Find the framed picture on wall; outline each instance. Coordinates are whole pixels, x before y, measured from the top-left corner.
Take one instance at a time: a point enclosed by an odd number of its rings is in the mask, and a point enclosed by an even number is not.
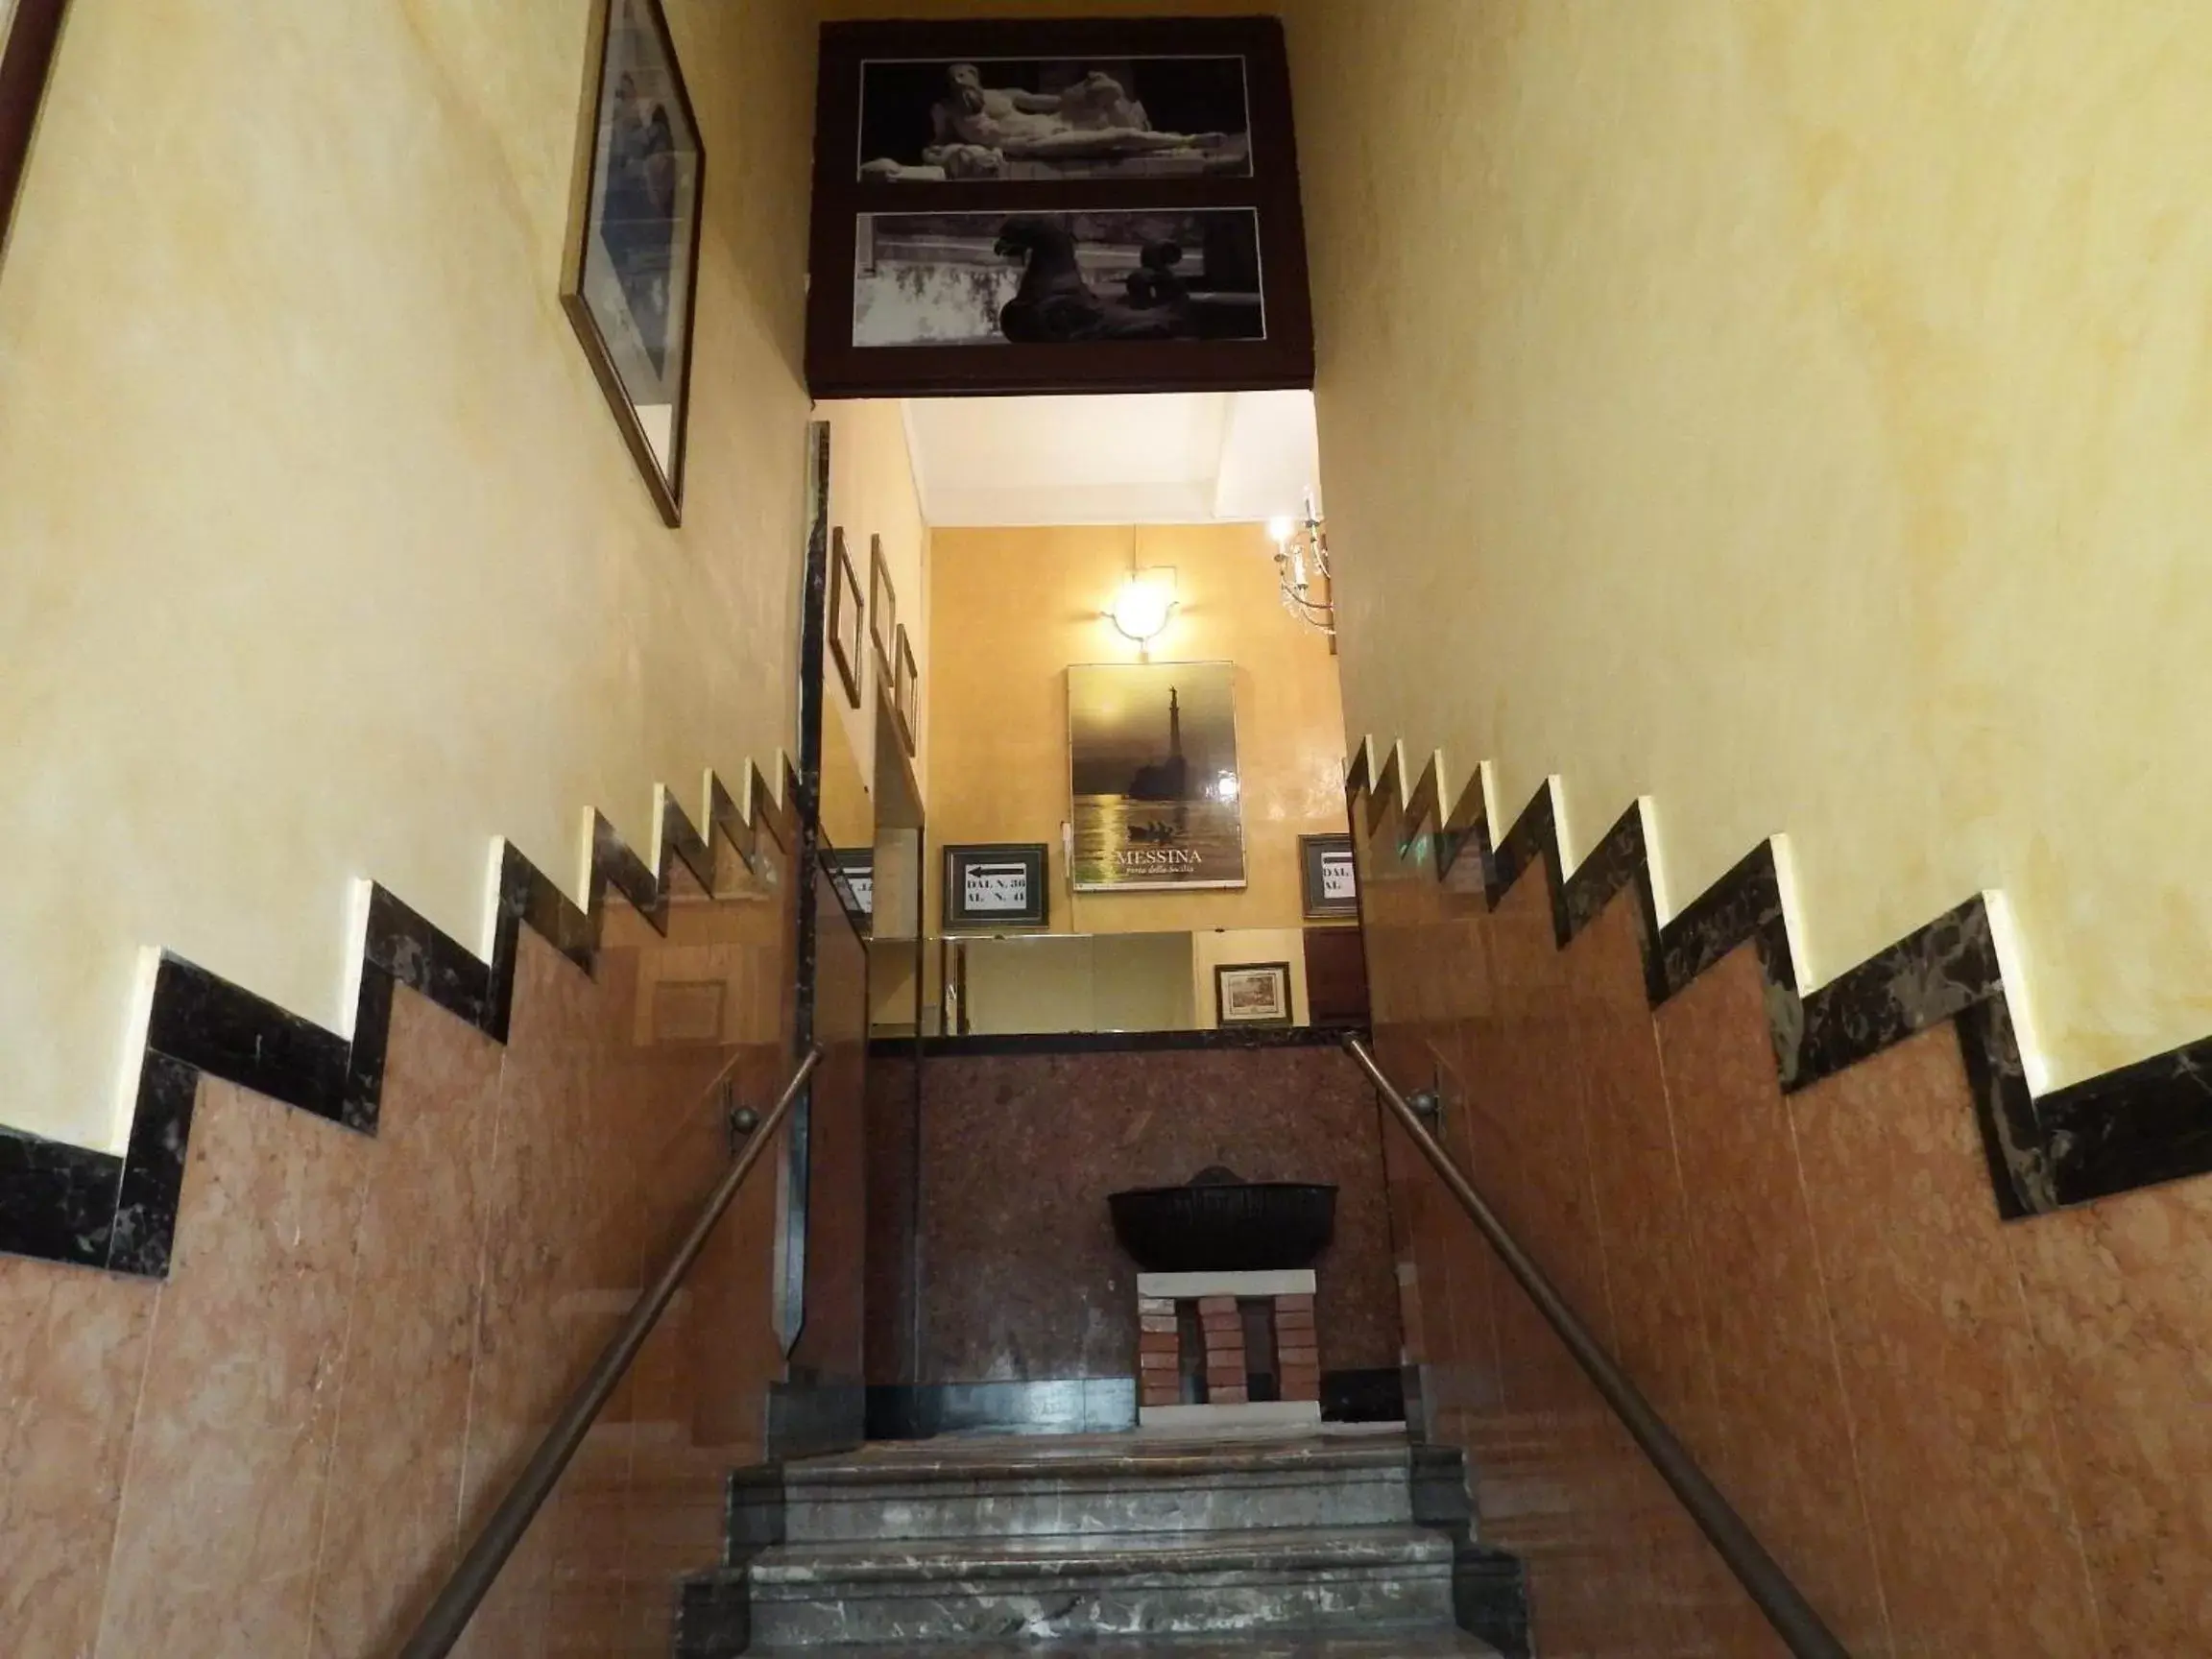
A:
[[[839,896],[865,932],[873,915],[873,886],[875,853],[873,848],[828,850],[824,855]]]
[[[895,593],[879,536],[872,534],[868,607],[869,634],[877,654],[880,684],[893,685],[897,630]]]
[[[1358,913],[1356,864],[1351,836],[1345,833],[1303,835],[1299,838],[1304,917],[1309,920],[1356,919]]]
[[[1314,346],[1283,27],[1268,16],[833,22],[821,30],[806,349],[807,384],[818,397],[1011,393],[1199,391],[1311,385]]]
[[[52,67],[67,0],[0,0],[0,250],[4,250],[12,210],[27,162],[34,128]]]
[[[1287,1025],[1293,1019],[1288,962],[1215,965],[1216,1022],[1219,1026]]]
[[[830,651],[851,706],[857,709],[861,701],[861,654],[863,647],[863,605],[858,580],[847,548],[842,526],[832,530],[832,556],[828,613],[828,636]]]
[[[680,523],[706,155],[660,0],[593,0],[562,301],[650,493],[669,526]]]
[[[1217,662],[1073,664],[1068,671],[1071,806],[1071,880],[1077,893],[1243,886],[1247,878],[1235,716],[1235,665]]]
[[[1045,844],[966,844],[945,848],[945,886],[943,902],[943,925],[946,931],[971,931],[1011,926],[1043,927],[1048,923],[1047,850]]]
[[[902,623],[897,630],[896,661],[894,680],[895,693],[894,706],[902,744],[909,757],[916,754],[919,714],[918,664],[905,628]]]

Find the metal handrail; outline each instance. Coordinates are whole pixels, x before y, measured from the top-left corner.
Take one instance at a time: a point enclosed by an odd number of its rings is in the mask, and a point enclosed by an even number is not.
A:
[[[1406,1132],[1566,1346],[1796,1659],[1849,1659],[1848,1651],[1641,1393],[1475,1190],[1429,1130],[1418,1111],[1393,1085],[1357,1036],[1346,1036],[1343,1046],[1371,1078]]]
[[[445,1659],[520,1541],[699,1255],[749,1172],[769,1144],[824,1054],[817,1045],[804,1056],[775,1104],[752,1126],[744,1148],[710,1194],[699,1216],[655,1283],[644,1292],[489,1519],[403,1648],[399,1659]]]

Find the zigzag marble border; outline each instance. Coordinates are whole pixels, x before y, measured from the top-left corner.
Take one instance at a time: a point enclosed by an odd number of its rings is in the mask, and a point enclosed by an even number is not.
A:
[[[485,961],[378,884],[371,885],[353,1036],[344,1038],[179,956],[165,952],[158,963],[129,1143],[122,1157],[0,1129],[0,1252],[154,1278],[168,1274],[199,1077],[211,1074],[365,1135],[375,1135],[395,986],[406,985],[502,1044],[508,1037],[520,927],[529,926],[588,973],[599,947],[607,889],[613,887],[659,931],[665,931],[671,879],[679,863],[710,892],[717,887],[716,831],[752,866],[764,831],[787,856],[798,843],[792,779],[780,800],[757,766],[748,766],[742,805],[711,773],[708,781],[709,833],[702,833],[666,789],[660,792],[658,860],[652,868],[595,812],[585,902],[581,907],[511,843],[502,843],[491,960]]]
[[[1763,842],[1664,926],[1659,924],[1640,806],[1625,811],[1571,875],[1565,873],[1549,781],[1494,843],[1479,772],[1447,810],[1435,758],[1408,787],[1401,744],[1379,760],[1372,737],[1355,752],[1346,769],[1346,800],[1357,824],[1361,795],[1370,837],[1397,807],[1401,855],[1429,830],[1437,879],[1459,890],[1479,889],[1493,910],[1522,876],[1540,861],[1547,873],[1555,943],[1563,949],[1624,889],[1632,892],[1648,999],[1657,1008],[1743,943],[1755,948],[1780,1085],[1791,1094],[1946,1020],[1958,1031],[2001,1214],[2013,1220],[2162,1182],[2212,1172],[2212,1038],[2043,1094],[2032,1094],[2022,1066],[1987,908],[1978,894],[1807,995],[1799,995],[1772,841]]]

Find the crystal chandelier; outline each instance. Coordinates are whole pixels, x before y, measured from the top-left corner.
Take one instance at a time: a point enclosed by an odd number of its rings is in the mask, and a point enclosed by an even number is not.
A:
[[[1330,637],[1333,644],[1335,633],[1333,577],[1324,526],[1310,493],[1305,499],[1301,519],[1278,518],[1269,523],[1268,532],[1276,546],[1275,559],[1284,609]]]

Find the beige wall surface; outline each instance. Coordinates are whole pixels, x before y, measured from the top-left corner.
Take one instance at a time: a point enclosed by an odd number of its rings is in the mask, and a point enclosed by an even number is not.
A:
[[[594,805],[649,848],[655,783],[670,784],[696,815],[703,771],[771,759],[789,739],[807,409],[799,375],[813,42],[809,9],[794,0],[670,0],[669,14],[709,154],[685,527],[663,528],[557,300],[586,44],[587,0],[369,0],[334,6],[148,0],[73,7],[0,281],[0,853],[12,871],[0,913],[0,1123],[108,1145],[134,966],[144,947],[164,946],[318,1021],[343,1028],[354,880],[373,877],[466,942],[484,935],[490,841],[508,835],[559,880],[577,878],[582,814]]]
[[[1342,830],[1342,719],[1334,661],[1325,637],[1281,609],[1270,545],[1258,525],[1142,527],[1114,527],[935,530],[931,542],[934,688],[926,711],[930,730],[928,916],[934,931],[941,899],[943,846],[996,841],[1046,843],[1051,866],[1051,925],[1056,930],[1094,933],[1297,926],[1301,917],[1297,836]],[[1138,650],[1102,614],[1134,565],[1175,567],[1179,609],[1151,650],[1153,661],[1227,661],[1236,663],[1236,710],[1248,884],[1244,889],[1070,896],[1059,831],[1070,809],[1065,671],[1070,664],[1138,661]]]
[[[2212,142],[2212,12],[2201,6],[1996,5],[1959,0],[1694,0],[1632,7],[1588,0],[1393,0],[1384,7],[1291,0],[1287,11],[1318,316],[1320,417],[1333,539],[1341,562],[1348,724],[1471,766],[1494,759],[1499,807],[1515,813],[1548,772],[1563,777],[1571,857],[1641,794],[1654,798],[1665,902],[1677,908],[1768,833],[1791,837],[1804,968],[1819,982],[1980,889],[2003,890],[2021,936],[2038,1083],[2063,1083],[2212,1029],[2212,885],[2203,877],[2202,668],[2212,642],[2212,361],[2206,354],[2212,224],[2202,181]]]
[[[896,596],[895,623],[904,624],[917,661],[921,698],[926,706],[930,685],[928,670],[927,583],[929,534],[915,487],[901,403],[894,399],[824,402],[817,412],[831,427],[830,522],[841,528],[862,600],[863,629],[859,705],[850,703],[833,661],[826,661],[827,706],[835,710],[866,790],[873,791],[878,683],[888,698],[894,686],[882,674],[867,634],[872,538],[879,538]],[[926,721],[917,735],[916,778],[926,784]]]

